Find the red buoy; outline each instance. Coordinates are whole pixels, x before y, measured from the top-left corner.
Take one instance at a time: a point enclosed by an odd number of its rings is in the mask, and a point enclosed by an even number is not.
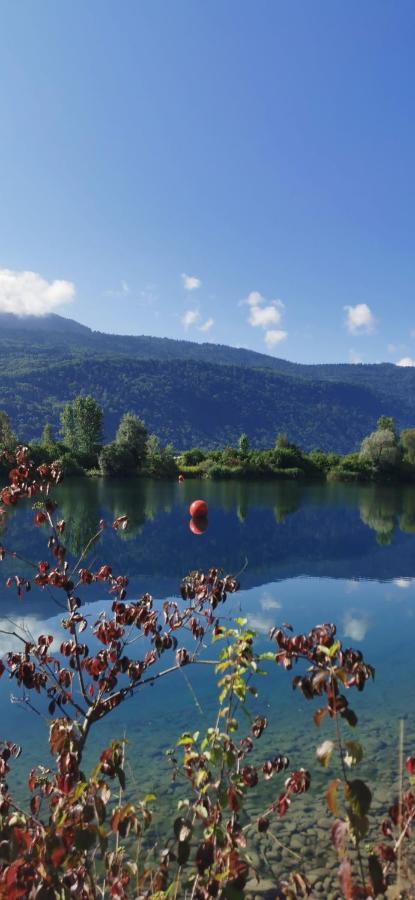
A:
[[[181,474],[179,474],[178,479],[178,480],[181,484],[184,480],[184,476]]]
[[[192,518],[205,518],[208,514],[208,507],[205,501],[200,499],[192,502],[189,508],[189,512]]]
[[[201,535],[207,530],[208,524],[206,517],[201,518],[191,518],[189,522],[189,528],[192,533],[196,535]]]

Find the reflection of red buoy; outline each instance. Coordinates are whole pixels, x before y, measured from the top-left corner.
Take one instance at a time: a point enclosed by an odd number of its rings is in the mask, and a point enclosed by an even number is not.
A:
[[[192,502],[189,508],[190,515],[194,518],[205,518],[208,514],[208,507],[205,501],[200,499]]]
[[[180,483],[184,482],[184,477],[181,473],[180,475],[179,473],[178,480]]]
[[[191,518],[189,522],[189,528],[192,533],[196,535],[201,535],[207,530],[208,524],[206,517],[200,518]]]

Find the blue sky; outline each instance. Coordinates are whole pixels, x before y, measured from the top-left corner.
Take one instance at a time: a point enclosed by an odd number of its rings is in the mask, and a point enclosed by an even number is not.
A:
[[[415,94],[415,6],[412,0],[283,0],[44,0],[0,1],[0,118],[0,309],[43,312],[50,309],[101,330],[206,340],[248,347],[299,361],[415,361],[415,230],[414,226]]]

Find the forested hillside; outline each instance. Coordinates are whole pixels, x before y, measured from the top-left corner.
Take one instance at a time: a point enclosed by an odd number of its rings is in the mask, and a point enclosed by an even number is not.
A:
[[[38,438],[47,419],[57,428],[62,403],[82,392],[92,394],[103,407],[105,436],[110,441],[123,411],[132,410],[144,419],[149,429],[182,450],[195,444],[212,446],[235,442],[242,431],[246,432],[253,446],[271,446],[278,431],[283,431],[306,450],[314,447],[341,452],[352,451],[374,426],[379,414],[394,415],[399,429],[415,424],[415,370],[388,365],[300,365],[243,349],[149,337],[105,335],[58,316],[20,319],[3,315],[0,319],[0,409],[7,411],[17,435],[26,440]]]

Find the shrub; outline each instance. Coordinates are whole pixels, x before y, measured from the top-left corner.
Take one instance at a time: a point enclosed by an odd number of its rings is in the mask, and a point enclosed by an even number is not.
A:
[[[179,461],[180,465],[189,466],[195,466],[202,462],[205,459],[206,455],[201,449],[197,448],[193,448],[184,452],[181,456]]]
[[[207,477],[214,479],[231,479],[241,477],[244,471],[243,467],[239,465],[232,466],[218,463],[216,463],[207,468]]]
[[[200,478],[205,474],[205,470],[199,465],[187,465],[179,464],[180,473],[186,477],[193,478]]]
[[[135,471],[137,467],[135,458],[131,451],[125,446],[114,442],[103,447],[99,455],[98,461],[101,474],[107,476],[121,476],[130,474]]]
[[[84,474],[84,469],[81,465],[78,459],[75,455],[68,451],[60,455],[59,459],[54,461],[56,465],[61,467],[64,474],[67,475],[80,475]]]

